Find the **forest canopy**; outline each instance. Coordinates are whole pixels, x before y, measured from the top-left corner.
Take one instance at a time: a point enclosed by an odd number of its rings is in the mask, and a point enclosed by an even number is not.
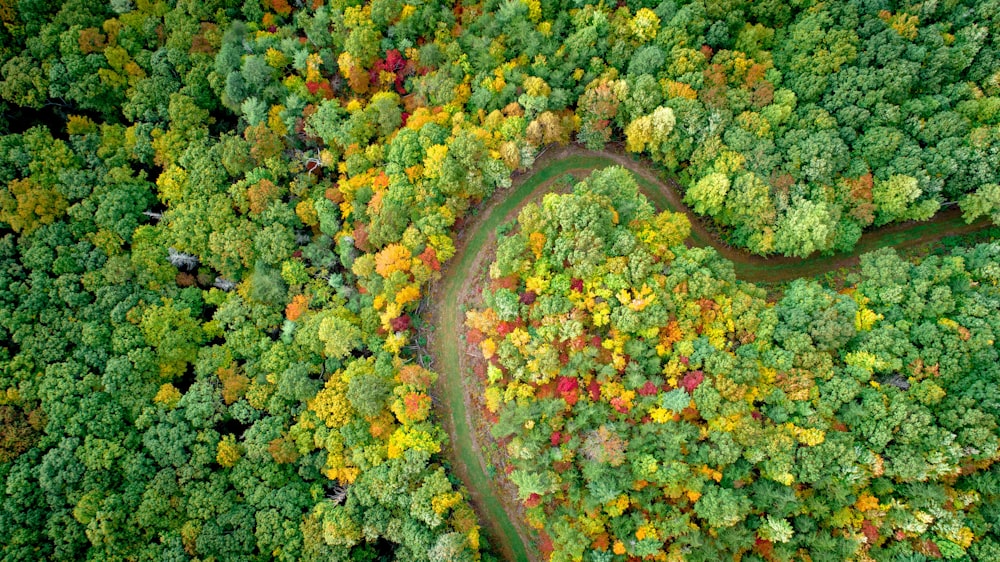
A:
[[[754,560],[899,560],[918,555],[986,561],[1000,555],[1000,544],[993,528],[1000,433],[994,389],[1000,375],[995,337],[1000,326],[995,243],[912,265],[888,250],[862,257],[860,282],[837,293],[803,279],[792,282],[778,302],[767,302],[761,289],[734,280],[732,267],[710,249],[686,249],[687,221],[682,215],[655,214],[625,170],[612,167],[595,173],[566,195],[551,194],[521,210],[514,232],[500,242],[480,309],[467,312],[468,340],[482,351],[486,414],[507,458],[507,473],[552,560],[608,560],[617,557],[710,561],[744,557]]]
[[[865,228],[926,218],[956,202],[969,220],[1000,217],[997,156],[1000,6],[996,0],[912,3],[630,0],[611,4],[561,1],[119,0],[0,0],[0,483],[0,552],[9,560],[491,560],[496,556],[446,455],[448,444],[436,405],[421,303],[456,250],[456,233],[480,203],[501,196],[548,145],[572,143],[644,156],[680,182],[685,200],[729,243],[759,254],[803,255],[851,248]],[[591,400],[590,382],[545,396],[543,378],[564,367],[551,342],[516,388],[509,372],[490,384],[500,438],[521,443],[515,464],[531,517],[561,556],[582,545],[594,561],[681,546],[706,553],[752,550],[761,558],[808,548],[811,552],[994,557],[994,421],[996,247],[986,245],[915,265],[883,252],[866,258],[863,282],[844,295],[801,281],[774,305],[709,251],[681,249],[689,225],[677,215],[654,213],[622,170],[595,175],[573,196],[545,199],[563,222],[522,214],[521,226],[498,250],[497,278],[525,284],[490,291],[491,328],[523,322],[515,341],[492,334],[494,361],[520,361],[523,347],[563,336],[527,329],[531,322],[594,306],[564,333],[579,344],[577,373],[599,364],[609,388]],[[581,416],[579,436],[551,425],[565,394],[614,421],[597,428]],[[529,289],[525,268],[549,262],[550,284]],[[516,417],[543,405],[554,413],[532,431]],[[657,458],[660,438],[693,445],[674,459]],[[673,510],[704,530],[656,527]],[[723,438],[695,447],[711,416]],[[591,462],[626,471],[574,468],[585,445]],[[551,461],[568,463],[564,490],[551,478]],[[660,398],[653,423],[628,424]],[[613,291],[590,305],[572,299],[594,290]],[[784,453],[766,448],[764,434],[794,446]],[[777,498],[787,507],[764,518],[763,503]],[[669,490],[670,505],[645,499],[657,490]],[[851,482],[827,481],[847,467]],[[580,518],[600,507],[592,528]]]

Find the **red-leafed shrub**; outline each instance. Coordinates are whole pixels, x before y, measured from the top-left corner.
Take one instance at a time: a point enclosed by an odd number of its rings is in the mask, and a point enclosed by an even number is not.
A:
[[[588,384],[587,390],[589,394],[592,401],[599,401],[601,396],[600,389],[600,385],[595,379]]]
[[[394,332],[399,332],[409,330],[411,326],[411,320],[408,314],[404,314],[400,316],[391,320],[390,324]]]
[[[698,370],[699,371],[691,371],[684,376],[680,382],[680,386],[690,393],[694,391],[704,380],[704,375],[702,371]]]

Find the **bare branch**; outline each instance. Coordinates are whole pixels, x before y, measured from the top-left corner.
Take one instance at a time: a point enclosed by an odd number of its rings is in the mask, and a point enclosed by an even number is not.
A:
[[[216,277],[213,286],[223,291],[228,292],[232,290],[236,287],[236,283],[227,279],[223,277]]]
[[[336,504],[342,504],[346,499],[348,489],[349,488],[345,486],[335,485],[331,493],[327,495],[327,499],[331,500]]]
[[[168,248],[168,260],[171,264],[179,269],[193,270],[200,264],[197,256],[179,251],[172,247]]]

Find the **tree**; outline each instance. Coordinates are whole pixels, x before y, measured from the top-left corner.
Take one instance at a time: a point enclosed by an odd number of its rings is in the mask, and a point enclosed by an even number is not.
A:
[[[963,211],[963,217],[966,222],[970,223],[982,216],[989,216],[994,224],[1000,224],[1000,185],[996,184],[987,184],[982,186],[974,193],[967,195],[960,201],[960,205]]]
[[[375,256],[375,271],[383,277],[387,277],[396,271],[408,271],[410,267],[411,253],[407,248],[399,244],[391,244],[387,246]]]
[[[355,411],[366,417],[375,417],[386,408],[388,398],[392,395],[393,384],[376,373],[362,373],[352,377],[348,384],[347,397]]]
[[[806,257],[818,250],[826,250],[830,248],[836,219],[828,204],[824,202],[816,203],[809,200],[798,200],[777,223],[775,231],[774,246],[776,251],[789,255]]]
[[[344,53],[349,55],[352,61],[361,68],[370,68],[377,57],[381,34],[377,31],[369,20],[362,18],[346,37],[344,44]]]
[[[709,486],[702,494],[695,505],[695,511],[699,517],[705,521],[711,528],[720,529],[733,526],[741,522],[749,512],[751,502],[739,491],[713,486]]]
[[[320,518],[322,522],[323,536],[326,544],[346,547],[350,547],[358,543],[362,539],[360,526],[355,520],[353,514],[345,507],[334,506],[326,503],[318,505],[311,516]]]
[[[98,195],[98,206],[94,216],[95,223],[100,228],[115,234],[118,238],[127,243],[131,243],[133,233],[138,226],[144,210],[153,203],[152,185],[132,177],[124,168],[118,168],[108,173],[107,180],[113,182],[114,188]]]
[[[630,29],[635,36],[640,41],[647,41],[655,38],[660,24],[660,19],[653,10],[646,8],[642,8],[637,11],[635,15],[629,23]]]
[[[165,299],[162,305],[151,306],[143,313],[140,325],[147,344],[156,351],[161,376],[168,379],[182,375],[189,364],[196,359],[199,347],[206,339],[201,326],[190,308],[178,308],[173,300]]]
[[[46,188],[29,178],[9,182],[5,190],[0,192],[0,221],[6,222],[15,232],[28,234],[45,224],[50,224],[65,213],[68,207],[68,202],[55,188]]]
[[[387,138],[400,127],[402,120],[402,111],[399,106],[400,98],[396,93],[386,92],[379,92],[373,96],[365,111],[373,114],[373,120],[378,126],[379,136]]]
[[[718,214],[722,211],[726,196],[730,187],[730,179],[724,174],[716,172],[707,175],[698,180],[688,191],[685,196],[686,201],[692,205],[696,213],[714,215]]]
[[[611,81],[597,79],[590,83],[577,102],[577,114],[581,121],[578,137],[589,149],[600,149],[610,140],[612,133],[612,123],[618,114],[620,101],[627,90],[626,82],[622,81]]]
[[[329,314],[324,316],[320,324],[318,335],[320,339],[324,344],[324,352],[328,357],[339,359],[346,357],[350,352],[361,345],[362,332],[360,328],[346,316],[338,314]]]
[[[471,561],[475,559],[469,546],[467,537],[459,533],[452,532],[440,536],[428,553],[428,557],[431,562],[460,561],[464,562]]]
[[[371,216],[371,227],[369,231],[369,242],[375,247],[382,247],[388,244],[400,241],[404,232],[411,222],[411,210],[416,199],[415,187],[406,181],[391,179],[389,187],[380,200],[381,208]]]
[[[909,207],[921,194],[916,178],[902,175],[893,175],[887,181],[882,181],[876,178],[872,192],[873,200],[879,213],[879,217],[875,224],[884,224],[906,216]]]
[[[859,310],[855,301],[845,296],[835,297],[816,284],[797,280],[791,284],[775,310],[778,315],[779,323],[774,333],[779,342],[791,339],[794,333],[808,334],[816,348],[821,351],[832,351],[842,348],[856,333],[854,319]]]
[[[48,82],[44,75],[41,64],[30,56],[12,56],[4,62],[0,70],[3,80],[0,84],[0,97],[17,106],[35,108],[41,108],[44,104],[48,97]]]
[[[277,265],[291,256],[296,246],[294,233],[286,227],[280,224],[272,224],[261,229],[254,237],[254,253],[260,262],[273,266]]]

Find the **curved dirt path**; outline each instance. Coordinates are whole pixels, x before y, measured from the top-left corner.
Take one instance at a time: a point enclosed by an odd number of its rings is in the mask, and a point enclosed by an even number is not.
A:
[[[733,262],[737,278],[744,281],[769,283],[787,281],[803,277],[812,277],[842,268],[857,265],[861,255],[883,247],[905,248],[937,240],[945,236],[970,233],[991,226],[986,217],[969,225],[964,222],[960,208],[954,207],[937,213],[932,219],[922,222],[913,221],[888,225],[864,233],[851,252],[824,256],[816,253],[807,258],[780,256],[765,257],[728,245],[706,226],[706,218],[697,215],[683,203],[682,191],[676,180],[664,173],[658,174],[652,171],[651,166],[618,152],[606,151],[596,152],[568,146],[557,153],[566,159],[579,158],[581,162],[592,162],[587,168],[596,168],[616,164],[628,168],[636,178],[642,192],[658,209],[684,213],[691,223],[691,235],[687,243],[694,246],[712,246],[720,255]]]
[[[480,383],[472,371],[476,356],[464,345],[464,311],[478,303],[478,287],[482,286],[495,244],[497,227],[515,218],[522,207],[558,186],[557,180],[571,174],[579,180],[594,169],[620,164],[633,172],[643,193],[657,209],[686,213],[693,228],[688,243],[697,246],[713,246],[721,255],[734,263],[737,279],[755,282],[780,282],[802,277],[810,277],[857,264],[861,254],[885,246],[900,248],[932,241],[947,235],[968,233],[989,226],[988,220],[966,225],[958,209],[943,211],[927,222],[894,225],[865,233],[852,253],[807,258],[763,257],[726,245],[683,203],[679,187],[673,179],[655,174],[643,164],[620,153],[609,151],[596,152],[570,146],[551,149],[538,158],[531,171],[516,178],[513,187],[495,196],[466,220],[456,238],[456,255],[445,265],[441,280],[433,285],[428,322],[435,330],[430,339],[435,371],[441,375],[436,387],[436,397],[443,424],[450,437],[448,453],[454,471],[466,485],[486,537],[506,560],[538,560],[531,534],[523,523],[523,512],[514,487],[484,456],[484,445],[492,445],[487,424],[475,411],[479,405]]]

